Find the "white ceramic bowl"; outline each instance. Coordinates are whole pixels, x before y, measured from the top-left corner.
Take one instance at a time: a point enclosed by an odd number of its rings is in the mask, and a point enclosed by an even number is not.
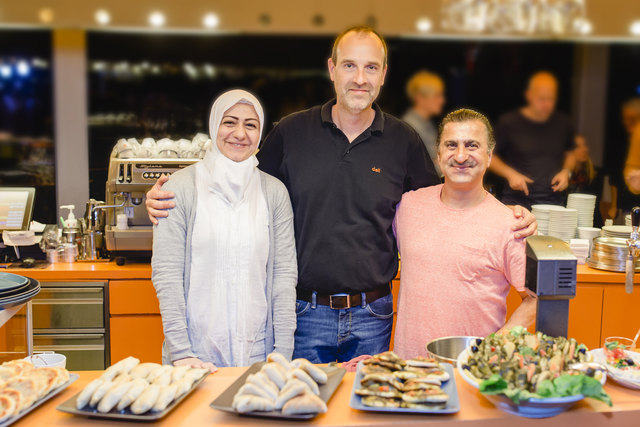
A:
[[[491,402],[502,411],[512,414],[529,418],[548,418],[559,414],[567,410],[577,402],[585,398],[582,394],[579,395],[555,398],[544,398],[540,399],[534,398],[516,404],[510,399],[503,395],[494,395],[482,394]],[[466,365],[469,358],[469,349],[467,348],[458,356],[457,363],[458,372],[467,383],[478,389],[481,381],[470,373],[468,370],[461,368]],[[603,385],[606,380],[606,374],[601,381]]]
[[[35,354],[31,356],[26,357],[25,360],[30,361],[34,366],[38,367],[42,367],[46,366],[51,367],[59,367],[66,368],[66,356],[62,354],[54,353],[45,353],[43,354]]]

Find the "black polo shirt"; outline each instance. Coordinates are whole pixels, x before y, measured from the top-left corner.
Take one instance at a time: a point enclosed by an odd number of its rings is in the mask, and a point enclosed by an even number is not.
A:
[[[404,192],[440,183],[431,163],[427,161],[427,152],[417,133],[402,121],[381,111],[374,103],[375,117],[370,127],[350,143],[342,131],[332,121],[331,110],[336,101],[332,100],[324,105],[290,115],[282,119],[267,136],[258,154],[261,169],[281,180],[288,188],[294,212],[299,277],[298,284],[300,288],[325,294],[366,292],[391,281],[396,275],[398,266],[397,249],[392,227],[396,207]]]

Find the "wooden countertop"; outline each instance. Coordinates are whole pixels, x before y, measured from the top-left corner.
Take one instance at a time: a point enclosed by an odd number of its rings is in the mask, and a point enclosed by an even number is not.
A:
[[[55,281],[72,280],[102,280],[125,279],[151,279],[151,265],[148,263],[129,263],[119,266],[113,261],[110,262],[91,262],[57,263],[48,265],[43,268],[36,267],[32,268],[8,268],[1,270],[11,273],[28,276],[37,280]]]
[[[621,387],[610,381],[605,387],[615,405],[611,408],[602,403],[589,398],[579,402],[569,411],[552,418],[541,420],[533,420],[509,415],[497,409],[475,389],[470,386],[455,373],[461,408],[459,413],[451,415],[386,414],[353,410],[348,405],[354,377],[354,373],[347,373],[329,403],[329,412],[307,422],[300,423],[242,417],[210,409],[209,404],[240,376],[246,368],[223,368],[208,378],[179,406],[166,417],[153,425],[194,427],[201,426],[248,426],[252,425],[281,426],[309,425],[332,426],[381,426],[412,425],[449,426],[457,425],[472,426],[521,426],[538,425],[564,427],[568,425],[595,426],[637,426],[640,419],[640,390],[632,390]],[[92,419],[66,414],[55,410],[56,406],[75,395],[89,382],[102,372],[80,372],[80,378],[63,392],[18,422],[15,426],[77,426],[90,424],[109,426],[138,426],[142,424]]]
[[[13,268],[1,270],[30,277],[39,280],[57,281],[62,280],[97,280],[126,279],[151,279],[151,266],[147,263],[128,263],[120,267],[114,262],[77,262],[75,263],[56,263],[43,268],[33,268],[29,269],[19,268]],[[623,284],[625,280],[625,273],[611,272],[594,269],[584,265],[577,265],[577,282],[583,284],[593,283],[604,284]],[[634,281],[635,285],[640,285],[640,272],[635,277]],[[400,277],[400,271],[397,276]]]

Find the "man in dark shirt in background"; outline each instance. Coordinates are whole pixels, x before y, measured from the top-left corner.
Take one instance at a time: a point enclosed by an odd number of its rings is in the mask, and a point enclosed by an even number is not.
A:
[[[393,304],[390,285],[398,270],[397,248],[391,227],[396,207],[404,192],[440,183],[425,148],[416,132],[400,120],[381,111],[374,102],[384,82],[387,68],[387,47],[382,37],[369,27],[354,27],[340,34],[335,40],[328,68],[336,93],[336,100],[284,117],[266,137],[258,155],[260,169],[284,181],[288,188],[293,208],[298,259],[297,312],[294,357],[304,357],[315,363],[349,360],[363,354],[374,354],[388,350],[393,322]],[[161,178],[147,195],[147,207],[151,216],[167,216],[168,212],[161,210],[173,207],[172,194],[159,190],[167,178]],[[522,219],[517,223],[519,237],[531,235],[536,231],[535,217],[517,208],[513,214]]]
[[[552,74],[542,71],[531,76],[525,95],[527,105],[517,110],[505,114],[499,119],[495,131],[497,143],[490,170],[506,179],[502,201],[505,205],[522,205],[530,209],[532,204],[551,204],[562,205],[564,201],[564,192],[568,186],[571,172],[575,164],[573,152],[575,145],[574,139],[575,135],[570,119],[563,113],[555,111],[557,95],[557,80]]]

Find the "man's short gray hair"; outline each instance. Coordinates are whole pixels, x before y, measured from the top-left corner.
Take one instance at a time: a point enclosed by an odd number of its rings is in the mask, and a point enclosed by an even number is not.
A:
[[[481,122],[485,126],[487,133],[488,151],[491,152],[495,147],[496,143],[492,126],[486,116],[476,111],[469,109],[462,108],[454,111],[447,114],[440,124],[438,131],[438,135],[437,144],[439,148],[443,131],[447,123],[460,123],[477,120]]]

